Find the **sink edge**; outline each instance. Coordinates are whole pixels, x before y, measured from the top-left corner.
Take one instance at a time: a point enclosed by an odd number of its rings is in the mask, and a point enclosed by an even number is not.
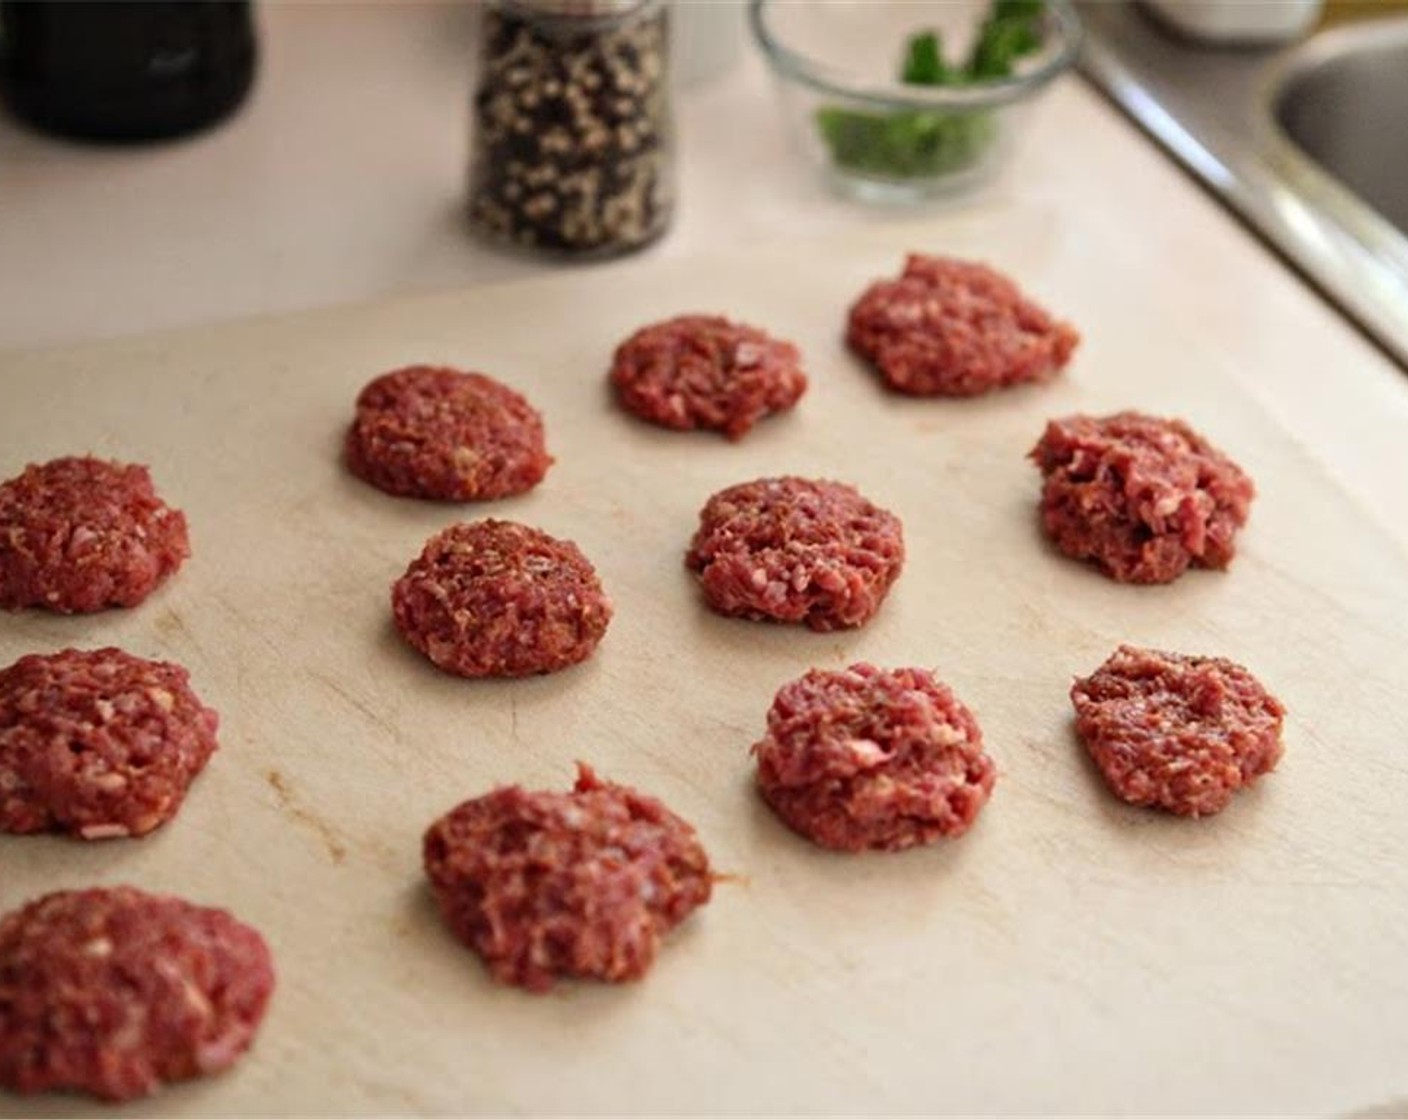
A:
[[[1408,238],[1310,157],[1282,130],[1273,110],[1275,93],[1288,76],[1369,27],[1348,26],[1320,32],[1299,46],[1278,54],[1256,84],[1256,105],[1245,107],[1251,117],[1238,138],[1233,131],[1219,135],[1187,125],[1094,29],[1088,28],[1079,65],[1081,74],[1238,216],[1402,368],[1408,371]],[[1373,23],[1393,22],[1408,27],[1408,19],[1397,17]]]

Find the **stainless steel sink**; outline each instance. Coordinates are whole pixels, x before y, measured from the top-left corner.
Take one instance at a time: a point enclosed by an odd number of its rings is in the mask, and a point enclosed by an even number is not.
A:
[[[1237,213],[1408,370],[1408,15],[1387,16],[1316,33],[1296,47],[1215,50],[1174,37],[1132,4],[1087,0],[1077,5],[1087,31],[1081,71]]]
[[[1398,228],[1408,234],[1408,20],[1398,20],[1390,26],[1368,25],[1313,40],[1292,56],[1275,92],[1274,116],[1286,135],[1301,149]]]

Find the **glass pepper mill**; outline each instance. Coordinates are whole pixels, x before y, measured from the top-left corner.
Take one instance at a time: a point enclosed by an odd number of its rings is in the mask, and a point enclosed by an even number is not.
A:
[[[639,249],[663,233],[672,217],[674,192],[672,129],[668,84],[668,27],[666,6],[658,0],[497,0],[487,6],[484,19],[481,72],[474,102],[469,211],[473,226],[491,238],[525,248],[573,256],[611,256]]]

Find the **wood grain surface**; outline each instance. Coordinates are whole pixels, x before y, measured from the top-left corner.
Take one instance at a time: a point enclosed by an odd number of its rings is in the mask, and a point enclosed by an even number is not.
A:
[[[198,692],[222,714],[221,747],[176,821],[145,841],[84,844],[53,838],[0,838],[0,909],[54,888],[124,882],[228,907],[264,931],[276,952],[280,984],[257,1046],[233,1072],[110,1114],[185,1115],[1353,1111],[1408,1097],[1408,720],[1401,694],[1408,671],[1408,554],[1365,503],[1335,482],[1335,450],[1273,420],[1233,345],[1177,317],[1147,261],[1140,272],[1109,227],[1033,207],[872,231],[859,238],[687,262],[624,264],[525,283],[0,360],[0,476],[55,455],[87,452],[150,464],[163,494],[189,514],[194,557],[140,609],[73,619],[28,613],[0,618],[0,662],[34,651],[109,643],[188,665]],[[577,758],[659,797],[696,824],[719,869],[738,876],[674,936],[644,984],[563,986],[544,999],[497,986],[440,925],[419,872],[419,836],[433,816],[501,782],[565,788]],[[903,855],[840,856],[813,849],[780,826],[753,796],[749,752],[776,687],[809,668],[861,661],[932,666],[978,714],[1000,773],[993,797],[969,836]],[[1023,458],[1050,415],[1131,407],[1183,416],[1246,467],[1261,487],[1234,567],[1160,587],[1121,587],[1051,551],[1036,529],[1037,471]],[[1123,641],[1229,657],[1248,665],[1289,707],[1282,767],[1218,817],[1195,822],[1126,807],[1109,796],[1073,739],[1067,688]],[[442,675],[402,643],[391,626],[387,589],[429,535],[454,519],[493,513],[575,539],[598,566],[618,613],[594,659],[577,669],[530,681],[470,682]],[[702,502],[722,485],[781,472],[847,479],[904,519],[910,562],[881,613],[862,631],[829,635],[718,618],[705,609],[680,561]],[[844,308],[867,280],[894,271],[908,246],[984,258],[1005,269],[1087,336],[1060,382],[958,403],[889,397],[839,343]],[[420,360],[483,369],[523,389],[544,411],[556,465],[534,494],[477,508],[394,500],[347,476],[338,455],[355,392],[376,372]],[[652,429],[614,410],[603,379],[613,344],[641,322],[694,309],[740,316],[800,343],[813,383],[795,414],[763,423],[742,443]],[[92,1113],[83,1098],[0,1098],[0,1114],[26,1116]]]

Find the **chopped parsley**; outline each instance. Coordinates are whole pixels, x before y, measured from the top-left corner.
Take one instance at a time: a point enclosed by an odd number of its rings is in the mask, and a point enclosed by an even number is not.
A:
[[[825,105],[817,110],[815,122],[836,166],[875,176],[902,179],[941,176],[976,164],[996,136],[996,123],[991,111],[974,109],[868,111]],[[941,39],[936,31],[924,30],[909,37],[898,73],[904,85],[961,87],[1011,77],[1017,59],[1040,48],[1043,0],[995,0],[981,26],[968,58],[956,66],[945,61]]]

